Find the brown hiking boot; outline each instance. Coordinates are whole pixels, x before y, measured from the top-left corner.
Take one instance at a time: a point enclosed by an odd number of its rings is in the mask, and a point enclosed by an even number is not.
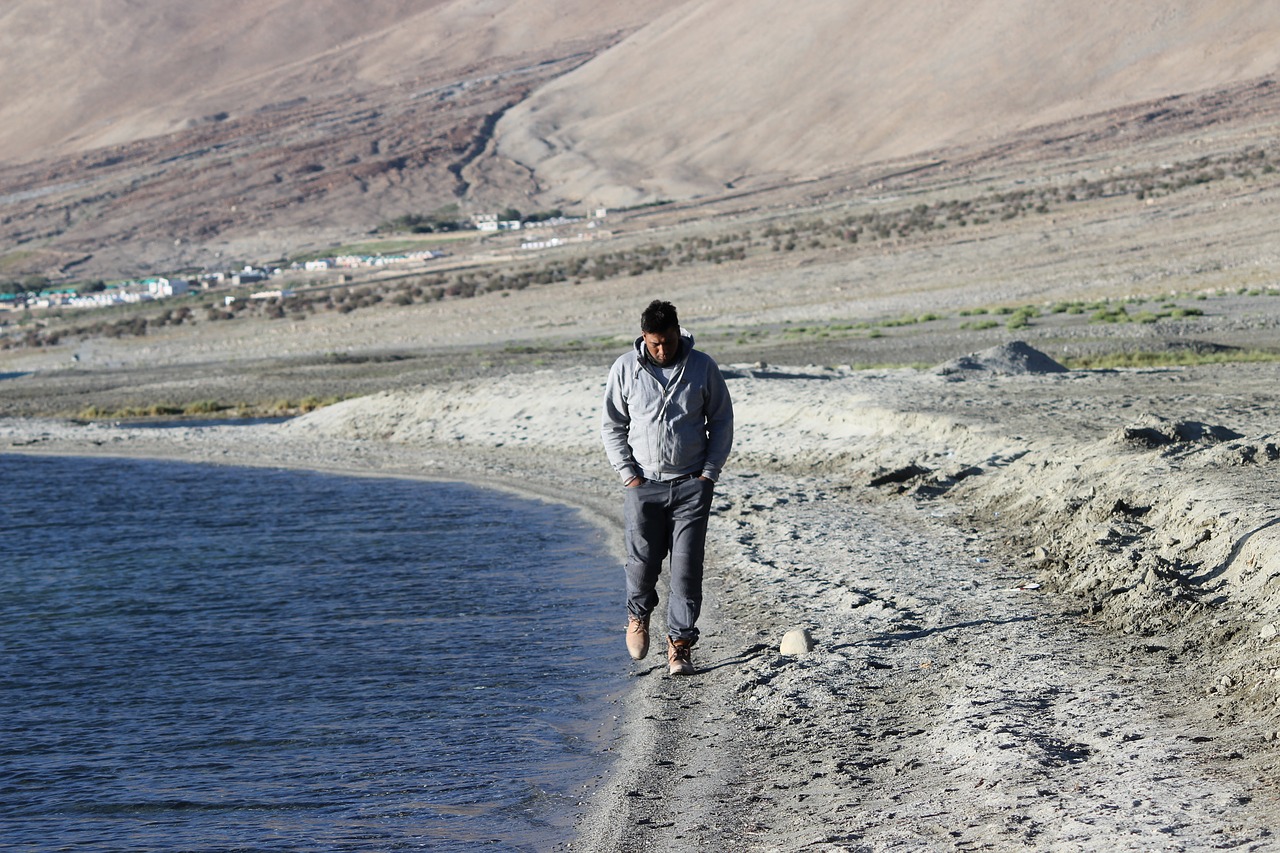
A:
[[[669,673],[673,675],[693,675],[695,671],[691,658],[692,643],[688,640],[674,640],[668,637],[668,651]]]
[[[641,660],[646,656],[649,649],[650,640],[649,635],[649,620],[648,616],[641,618],[629,614],[626,636],[626,643],[629,654],[635,660]]]

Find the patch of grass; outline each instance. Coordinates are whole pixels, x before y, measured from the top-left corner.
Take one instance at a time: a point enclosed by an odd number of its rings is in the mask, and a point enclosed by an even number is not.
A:
[[[942,316],[934,313],[927,313],[919,316],[905,316],[895,319],[881,321],[878,325],[889,328],[908,326],[935,321],[944,318]]]
[[[1110,324],[1130,322],[1131,318],[1123,306],[1105,306],[1097,309],[1090,319],[1090,323],[1106,323]]]
[[[424,235],[412,238],[405,238],[389,240],[379,240],[353,244],[343,247],[343,251],[334,254],[373,255],[393,255],[416,251],[444,243],[474,240],[474,234],[461,234],[455,233]]]
[[[803,337],[820,338],[841,337],[849,337],[855,332],[871,328],[870,324],[862,323],[851,323],[835,322],[823,325],[790,325],[792,321],[787,321],[787,327],[777,330],[777,333],[788,339],[793,339]],[[738,333],[736,339],[738,343],[743,343],[752,338],[760,338],[767,337],[769,333],[759,330],[752,330]],[[902,325],[902,321],[890,321],[885,325]]]
[[[348,244],[327,249],[304,253],[290,259],[302,263],[312,260],[350,255],[362,256],[395,255],[437,247],[443,244],[475,241],[477,232],[472,231],[432,234],[425,234],[413,237],[372,241]]]
[[[1071,369],[1105,369],[1207,365],[1218,364],[1280,362],[1280,353],[1261,350],[1230,350],[1208,353],[1181,350],[1177,351],[1137,351],[1073,357],[1062,359],[1062,364]]]
[[[285,399],[276,401],[272,408],[276,414],[306,413],[342,401],[343,397],[339,396],[332,396],[320,397],[311,395],[299,400]]]
[[[1059,301],[1050,306],[1046,312],[1050,314],[1063,314],[1078,315],[1084,313],[1086,309],[1085,303],[1078,301]]]
[[[232,406],[219,404],[211,401],[200,401],[195,403],[185,404],[172,404],[160,403],[142,406],[127,406],[111,409],[93,405],[83,408],[77,413],[77,417],[88,420],[99,419],[135,419],[159,417],[179,417],[198,414],[203,415],[212,414],[235,408]]]
[[[1009,330],[1014,331],[1026,328],[1031,325],[1030,321],[1035,317],[1039,316],[1039,312],[1033,308],[1021,308],[1013,313],[1006,322],[1006,326]]]
[[[1185,319],[1189,317],[1203,316],[1205,312],[1201,309],[1192,307],[1188,308],[1163,306],[1161,311],[1143,310],[1130,315],[1123,305],[1103,304],[1097,307],[1090,320],[1091,323],[1125,323],[1132,322],[1150,324],[1165,319]]]
[[[215,400],[203,400],[180,404],[167,403],[111,408],[93,405],[82,408],[74,415],[82,420],[129,420],[157,418],[206,417],[231,413],[238,417],[250,417],[306,413],[339,402],[345,398],[338,396],[319,397],[312,395],[299,400],[283,399],[257,404],[244,402],[226,403]]]

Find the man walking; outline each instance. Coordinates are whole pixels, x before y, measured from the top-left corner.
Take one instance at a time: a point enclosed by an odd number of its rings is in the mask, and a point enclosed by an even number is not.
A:
[[[608,459],[626,487],[624,503],[628,624],[625,642],[632,659],[644,659],[649,649],[649,618],[658,602],[657,584],[664,560],[670,555],[670,591],[667,616],[669,672],[675,676],[694,673],[690,650],[698,638],[697,620],[701,609],[705,539],[714,485],[729,454],[733,435],[733,411],[726,384],[714,359],[694,348],[694,337],[680,327],[676,309],[671,303],[655,300],[641,314],[641,333],[632,350],[616,359],[610,371],[603,404],[602,435]]]

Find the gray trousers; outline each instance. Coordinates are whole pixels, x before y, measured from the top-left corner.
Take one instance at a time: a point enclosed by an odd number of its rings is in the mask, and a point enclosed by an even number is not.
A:
[[[668,601],[667,630],[672,638],[696,642],[698,635],[696,624],[702,605],[702,588],[706,534],[714,486],[711,481],[694,478],[674,485],[647,481],[638,486],[625,489],[625,522],[627,607],[630,614],[642,618],[652,613],[659,600],[657,585],[665,559],[670,554],[670,593]]]

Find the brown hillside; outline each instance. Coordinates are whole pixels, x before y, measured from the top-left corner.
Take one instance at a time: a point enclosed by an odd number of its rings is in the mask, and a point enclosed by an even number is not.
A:
[[[470,185],[463,168],[483,152],[496,118],[539,85],[577,66],[677,2],[658,0],[642,5],[574,0],[368,0],[326,0],[309,4],[231,0],[182,6],[155,0],[108,0],[66,7],[19,0],[0,15],[0,179],[0,278],[36,273],[60,277],[112,276],[269,258],[330,245],[402,214],[429,212],[452,202],[487,204],[525,193],[526,185],[498,181],[496,191]]]
[[[1208,91],[1272,75],[1280,59],[1280,8],[1261,2],[1146,0],[1106,8],[1081,0],[986,0],[965,4],[892,4],[819,0],[787,8],[757,0],[367,0],[166,2],[162,0],[106,0],[70,5],[14,0],[0,18],[0,278],[37,272],[57,277],[109,276],[273,258],[331,245],[405,213],[427,213],[455,203],[462,214],[509,204],[528,210],[586,203],[614,206],[753,189],[959,144],[996,149],[1022,129],[1088,114],[1108,124],[1107,110],[1179,93]],[[1178,128],[1249,117],[1226,95],[1212,104],[1213,118],[1189,117]]]
[[[213,0],[190,5],[157,0],[115,0],[53,5],[35,0],[15,0],[0,15],[0,76],[6,96],[0,104],[0,163],[117,144],[193,126],[216,116],[234,116],[296,100],[375,91],[385,85],[454,74],[460,77],[492,60],[557,51],[559,45],[631,28],[676,4],[655,1],[634,12],[627,3],[552,2],[548,0],[504,0],[478,3],[453,0],[321,0],[302,4],[285,0]]]
[[[504,117],[497,130],[499,152],[532,169],[549,196],[620,204],[705,193],[786,176],[828,173],[841,167],[1000,136],[1020,129],[1176,93],[1195,91],[1273,73],[1280,64],[1280,6],[1271,3],[1182,0],[1146,0],[1106,5],[1088,0],[988,0],[959,4],[813,0],[779,15],[778,4],[759,0],[700,0],[684,4],[594,60],[542,89]]]

